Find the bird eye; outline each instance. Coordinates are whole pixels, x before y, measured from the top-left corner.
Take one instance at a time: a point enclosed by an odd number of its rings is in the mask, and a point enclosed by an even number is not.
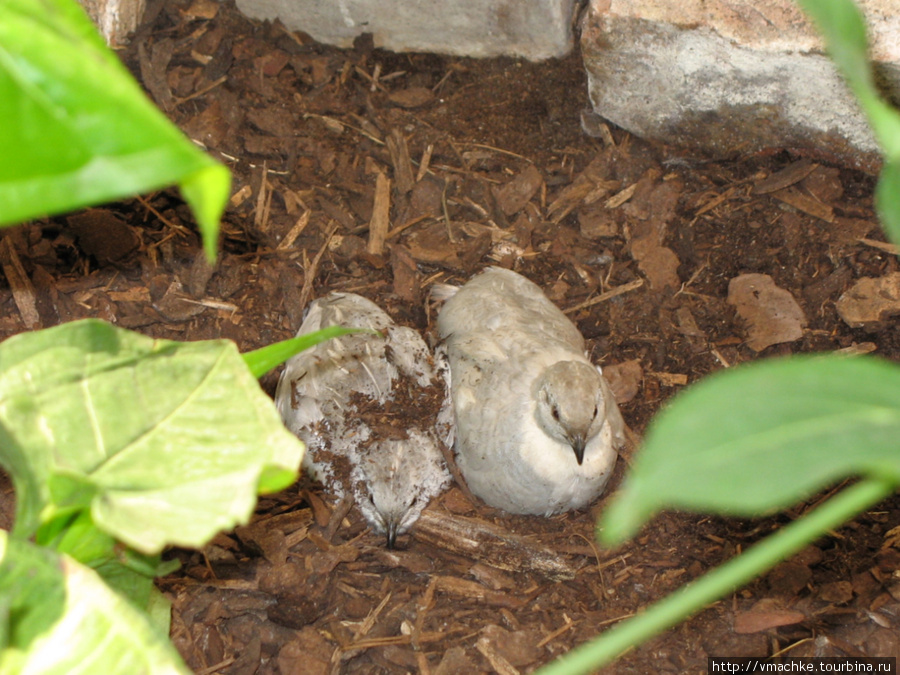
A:
[[[554,419],[554,420],[559,421],[560,419],[560,415],[559,410],[555,405],[552,409],[552,415]]]
[[[593,413],[593,417],[596,418],[598,414],[598,407],[599,406],[595,405]]]

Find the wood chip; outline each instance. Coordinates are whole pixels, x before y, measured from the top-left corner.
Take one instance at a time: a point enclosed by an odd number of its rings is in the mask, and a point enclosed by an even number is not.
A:
[[[360,625],[354,636],[354,640],[358,640],[368,634],[374,626],[377,619],[391,598],[393,592],[388,592],[377,606],[371,611],[369,613]]]
[[[167,37],[155,42],[149,51],[145,40],[138,43],[138,55],[142,82],[158,105],[165,111],[171,111],[174,105],[174,97],[169,86],[166,72],[175,50],[176,44],[175,40]]]
[[[820,599],[830,603],[842,604],[850,602],[853,597],[852,583],[848,581],[839,581],[823,584],[819,589],[818,595]]]
[[[418,305],[421,300],[421,291],[420,278],[414,258],[408,248],[398,244],[390,245],[390,257],[393,280],[393,290],[397,296],[412,305]]]
[[[31,278],[35,291],[35,299],[42,326],[51,326],[61,322],[59,312],[59,293],[56,280],[45,268],[38,264],[34,264]]]
[[[617,216],[617,212],[607,209],[601,204],[587,204],[589,198],[585,198],[585,205],[578,210],[578,221],[581,234],[588,239],[596,239],[617,236],[620,230]]]
[[[886,252],[894,256],[900,255],[900,249],[897,245],[867,238],[860,238],[858,241],[863,244]]]
[[[542,174],[534,165],[530,164],[527,167],[501,188],[495,192],[497,204],[506,216],[511,216],[521,211],[539,190],[543,182]]]
[[[772,193],[783,189],[793,185],[801,181],[814,171],[818,165],[807,159],[802,159],[756,183],[752,190],[752,194],[759,195]]]
[[[313,260],[304,270],[304,278],[302,287],[299,298],[299,307],[306,307],[311,298],[314,280],[317,274],[320,261],[328,247],[332,237],[336,231],[338,226],[336,223],[332,222],[329,226],[323,245],[317,253]]]
[[[583,110],[580,114],[581,127],[585,134],[593,138],[599,138],[608,146],[614,146],[615,143],[610,130],[603,117],[599,115],[592,110]]]
[[[497,568],[506,570],[535,572],[552,579],[572,579],[580,566],[569,561],[555,552],[486,522],[426,509],[413,529],[413,536],[419,540]]]
[[[695,216],[700,216],[715,208],[722,203],[728,200],[735,192],[735,187],[731,187],[721,194],[712,199],[695,212]]]
[[[108,291],[108,297],[114,302],[132,302],[145,303],[149,304],[151,301],[151,295],[149,289],[145,287],[133,287],[123,291]]]
[[[663,386],[685,386],[688,382],[688,378],[687,374],[659,372],[652,372],[647,374],[660,382]]]
[[[423,152],[423,154],[419,164],[419,168],[416,177],[416,182],[421,181],[429,171],[430,162],[434,151],[434,144],[429,144]]]
[[[582,181],[577,180],[563,189],[557,197],[548,207],[547,212],[547,216],[554,224],[558,224],[562,219],[580,205],[583,201],[595,189],[595,184],[586,180]]]
[[[596,186],[583,200],[585,205],[590,205],[597,202],[611,192],[620,188],[622,184],[618,181],[614,180],[606,180],[598,183]]]
[[[391,181],[384,173],[378,172],[376,179],[376,184],[372,216],[369,226],[369,237],[367,247],[367,253],[374,255],[382,255],[384,251],[384,246],[390,227],[390,213],[391,197],[390,193]]]
[[[529,600],[517,594],[509,594],[488,589],[477,582],[452,576],[434,576],[436,591],[452,594],[493,605],[515,609],[524,606]]]
[[[561,635],[572,628],[575,624],[568,616],[564,614],[564,624],[544,637],[537,645],[539,647],[543,647],[550,642],[554,640]]]
[[[418,636],[422,634],[424,624],[430,610],[434,604],[434,593],[437,581],[432,579],[416,605],[416,618],[411,635],[412,639],[412,644],[418,646]]]
[[[424,652],[420,651],[416,651],[415,654],[416,659],[418,668],[421,675],[431,675],[431,671],[427,656]]]
[[[399,635],[388,637],[367,639],[352,643],[344,647],[338,648],[342,651],[348,651],[361,650],[390,645],[406,645],[412,643],[412,636],[408,635]],[[417,639],[420,644],[439,641],[448,639],[446,632],[430,632],[421,634]],[[299,671],[288,671],[291,672],[301,672]]]
[[[419,228],[406,239],[406,243],[414,259],[419,263],[438,264],[451,267],[455,269],[462,269],[456,246],[454,242],[450,240],[448,233],[450,228],[447,223],[442,222]]]
[[[706,335],[704,331],[700,329],[689,307],[685,305],[680,307],[676,310],[675,315],[679,330],[682,334],[688,337],[694,337],[706,339]]]
[[[620,191],[607,200],[603,205],[608,209],[614,209],[629,201],[634,194],[638,184],[634,183]]]
[[[25,325],[28,330],[35,330],[41,328],[41,321],[36,304],[34,288],[24,269],[10,237],[6,236],[0,242],[0,263],[13,294],[13,298]]]
[[[583,203],[585,199],[595,196],[598,187],[605,184],[608,179],[608,175],[610,162],[608,153],[604,151],[599,154],[574,180],[571,184],[563,188],[547,209],[547,218],[554,223],[558,223],[567,215]]]
[[[411,191],[416,181],[413,172],[412,164],[406,139],[399,129],[394,128],[386,139],[386,143],[392,162],[395,187],[400,195],[404,195]]]
[[[100,265],[119,261],[125,258],[138,248],[141,241],[134,229],[106,208],[91,209],[66,217],[66,223],[77,239],[79,247],[86,253],[94,257]]]
[[[565,314],[570,314],[606,301],[623,294],[641,287],[644,283],[643,279],[636,279],[637,280],[621,285],[572,307],[563,310]]]
[[[205,295],[209,283],[215,271],[215,266],[209,262],[203,250],[196,252],[193,261],[188,269],[186,277],[184,281],[188,291],[195,299]]]
[[[242,205],[252,194],[252,187],[248,184],[241,188],[230,198],[229,203],[232,207],[236,208]]]
[[[773,197],[807,214],[820,219],[828,223],[833,223],[835,217],[832,207],[823,204],[814,198],[804,194],[793,188],[788,188],[772,193]]]
[[[199,19],[210,20],[216,17],[220,8],[220,4],[212,0],[194,0],[184,12],[184,16],[190,19]]]
[[[520,671],[510,664],[505,658],[498,654],[487,637],[481,637],[476,643],[476,647],[481,654],[488,660],[494,670],[500,675],[519,675]]]
[[[874,342],[864,342],[862,343],[853,343],[851,346],[836,350],[835,353],[846,356],[854,356],[872,353],[876,351],[878,347]]]
[[[278,245],[276,250],[283,251],[291,248],[294,243],[307,226],[310,220],[311,210],[306,210],[298,219],[296,222]]]
[[[255,206],[254,211],[254,226],[259,230],[265,230],[268,222],[268,217],[271,205],[271,193],[267,178],[267,165],[265,160],[260,170],[260,184]]]

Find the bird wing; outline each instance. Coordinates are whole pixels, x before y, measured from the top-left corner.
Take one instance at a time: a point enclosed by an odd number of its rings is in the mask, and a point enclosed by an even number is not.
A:
[[[602,369],[598,368],[601,373],[601,388],[605,405],[605,409],[606,419],[610,427],[613,444],[616,448],[621,448],[625,442],[625,423],[615,399],[614,395],[610,388],[608,383],[602,375]]]
[[[435,430],[439,439],[449,448],[453,448],[456,438],[456,426],[455,413],[451,393],[452,381],[448,355],[444,345],[439,345],[434,354],[436,374],[443,387],[443,399],[435,425]]]
[[[393,325],[386,332],[388,350],[387,355],[399,372],[415,381],[420,386],[425,387],[430,385],[435,375],[433,360],[430,351],[419,333],[409,327]]]
[[[498,349],[530,351],[541,350],[554,345],[566,347],[576,353],[584,353],[584,340],[576,326],[546,297],[538,286],[514,272],[492,267],[472,279],[449,299],[442,309],[437,322],[439,332],[443,338],[467,340],[474,338],[493,341]],[[476,345],[473,349],[485,349]]]

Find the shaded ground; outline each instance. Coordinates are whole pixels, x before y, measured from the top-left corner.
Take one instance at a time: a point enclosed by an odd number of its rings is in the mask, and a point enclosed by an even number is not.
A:
[[[872,178],[837,167],[816,166],[786,152],[711,162],[645,144],[614,128],[595,127],[597,138],[585,135],[578,117],[587,104],[579,58],[540,64],[381,53],[361,44],[347,52],[324,47],[275,25],[260,26],[243,19],[230,6],[151,2],[148,22],[123,57],[172,120],[234,169],[235,179],[218,265],[205,265],[189,213],[172,192],[5,231],[0,247],[11,284],[17,260],[35,288],[34,319],[5,286],[0,291],[0,336],[95,315],[154,336],[178,339],[233,338],[245,351],[294,334],[307,302],[333,289],[361,292],[401,322],[427,331],[426,290],[433,281],[461,282],[489,263],[512,267],[539,283],[586,335],[594,360],[612,368],[626,421],[639,434],[666,398],[709,372],[764,356],[849,348],[899,358],[898,334],[890,323],[851,329],[838,315],[835,302],[858,279],[897,272],[897,259],[884,248],[872,211]],[[588,511],[550,519],[505,516],[452,490],[430,507],[434,517],[388,552],[354,511],[337,510],[317,487],[304,483],[261,501],[255,523],[217,538],[204,552],[173,551],[185,566],[159,584],[174,599],[173,638],[189,664],[201,673],[528,672],[671,592],[802,513],[806,506],[765,521],[748,522],[668,513],[656,518],[635,541],[613,552],[595,548],[591,530],[607,496]],[[896,528],[900,522],[896,497],[672,631],[633,651],[605,673],[706,672],[706,655],[899,655],[900,590]],[[464,552],[441,527],[449,516],[469,518],[524,537],[532,548],[501,558],[496,548]],[[766,274],[785,294],[767,288],[747,273]],[[548,569],[533,562],[547,549],[556,557]],[[614,491],[628,462],[624,458],[611,485]],[[277,373],[262,382],[272,394]]]

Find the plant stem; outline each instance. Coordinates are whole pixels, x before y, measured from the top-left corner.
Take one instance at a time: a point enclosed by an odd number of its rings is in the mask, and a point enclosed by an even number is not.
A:
[[[856,515],[889,496],[897,488],[893,482],[869,478],[843,490],[814,511],[786,526],[757,544],[747,551],[677,591],[640,614],[620,623],[592,641],[576,648],[553,663],[539,670],[536,675],[572,675],[589,672],[612,661],[630,648],[671,627],[695,612],[755,578],[776,564],[788,558],[830,530],[838,527]]]

